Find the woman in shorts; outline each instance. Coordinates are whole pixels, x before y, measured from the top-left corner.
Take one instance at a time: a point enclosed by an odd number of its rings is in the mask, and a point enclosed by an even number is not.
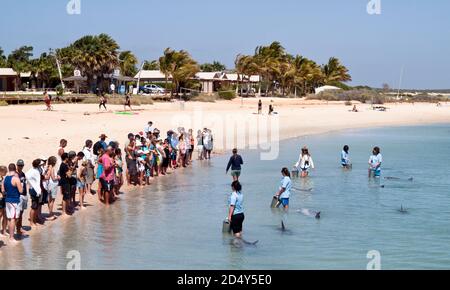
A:
[[[234,181],[231,186],[232,192],[229,198],[229,209],[228,220],[230,223],[230,227],[233,233],[236,238],[240,238],[242,235],[243,222],[245,218],[244,213],[243,204],[243,200],[242,187],[239,181]]]

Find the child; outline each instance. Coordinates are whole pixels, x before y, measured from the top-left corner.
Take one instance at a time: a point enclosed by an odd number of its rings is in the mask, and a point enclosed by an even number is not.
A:
[[[85,209],[84,202],[84,197],[86,193],[86,179],[88,167],[88,160],[87,162],[86,160],[82,162],[81,166],[78,171],[77,178],[77,189],[78,187],[80,198],[79,196],[80,202],[80,209]]]
[[[139,175],[139,184],[140,186],[144,186],[145,184],[144,176],[146,175],[146,165],[145,167],[146,162],[142,157],[138,157],[137,160],[137,164]]]
[[[118,147],[115,151],[115,156],[116,166],[117,164],[115,171],[114,194],[114,199],[117,199],[120,192],[120,189],[123,184],[123,164],[121,151]]]

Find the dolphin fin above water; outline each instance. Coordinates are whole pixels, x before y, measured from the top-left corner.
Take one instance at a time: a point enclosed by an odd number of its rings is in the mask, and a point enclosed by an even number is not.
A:
[[[402,206],[404,205],[401,205],[401,207],[398,211],[403,214],[407,214],[408,212],[408,210],[407,209]]]

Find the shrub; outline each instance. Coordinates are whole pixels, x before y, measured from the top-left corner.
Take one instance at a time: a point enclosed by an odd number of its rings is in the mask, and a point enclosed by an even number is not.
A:
[[[56,89],[57,96],[61,97],[62,95],[63,97],[64,90],[61,84],[57,85],[55,89]]]
[[[311,95],[306,98],[309,99],[314,99],[330,101],[346,101],[344,102],[358,101],[362,103],[372,102],[375,104],[384,104],[386,97],[378,92],[373,90],[361,89],[363,90],[351,90],[347,91],[339,90],[335,90],[325,91],[317,95]]]
[[[217,98],[217,95],[199,94],[198,95],[191,98],[190,101],[199,102],[215,102]]]
[[[8,106],[9,105],[6,101],[2,100],[0,102],[0,106]]]
[[[236,98],[236,94],[235,91],[219,91],[218,94],[221,99],[228,100],[234,100],[232,99]]]

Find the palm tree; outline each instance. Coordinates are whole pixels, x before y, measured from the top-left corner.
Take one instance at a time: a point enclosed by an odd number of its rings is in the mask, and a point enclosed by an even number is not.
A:
[[[226,70],[226,66],[223,64],[217,61],[212,62],[214,63],[205,63],[200,66],[201,71],[206,72],[219,72],[224,71]]]
[[[159,64],[160,70],[165,76],[165,86],[167,89],[168,85],[168,80],[171,75],[171,73],[174,69],[173,65],[174,61],[174,57],[175,51],[170,48],[166,48],[162,57],[159,58]],[[173,95],[173,88],[172,86],[171,93],[171,98]]]
[[[122,75],[126,76],[133,77],[136,75],[137,71],[136,64],[137,66],[138,61],[135,55],[130,51],[122,51],[119,56],[120,68]]]
[[[110,73],[118,66],[118,53],[119,45],[109,36],[105,34],[101,34],[97,36],[88,35],[83,37],[76,41],[63,53],[66,61],[73,65],[73,67],[80,69],[86,76],[88,81],[88,84],[92,92],[94,79],[97,78],[97,86],[103,79],[103,75]]]
[[[7,59],[7,66],[11,67],[18,75],[18,87],[22,86],[21,85],[20,73],[28,72],[30,71],[32,66],[31,63],[31,58],[33,55],[33,47],[31,46],[23,46],[11,52]]]
[[[164,50],[164,55],[159,59],[160,67],[161,72],[164,73],[167,86],[168,79],[171,75],[174,86],[171,91],[171,97],[173,97],[174,90],[178,94],[180,86],[183,83],[194,77],[196,73],[200,71],[200,69],[196,61],[194,61],[187,51],[184,50],[176,51],[170,48]]]
[[[278,42],[274,42],[267,46],[258,46],[255,50],[255,61],[258,65],[259,69],[259,72],[267,83],[266,92],[266,96],[270,88],[273,95],[275,88],[274,84],[277,80],[280,74],[280,64],[286,60],[286,52],[283,46]]]
[[[0,46],[0,67],[5,67],[7,64],[7,59],[2,48]]]
[[[235,66],[236,72],[238,76],[237,79],[238,85],[237,90],[241,87],[241,96],[242,94],[242,86],[239,86],[240,82],[245,83],[246,81],[249,82],[251,76],[258,73],[259,72],[259,68],[253,56],[245,55],[238,55],[236,58],[235,62]],[[247,88],[247,97],[249,92],[249,88]]]
[[[144,63],[143,68],[143,70],[160,70],[160,66],[159,61],[155,60],[151,61],[147,61],[147,59]]]
[[[311,60],[300,55],[297,55],[293,60],[293,65],[295,70],[294,83],[295,89],[300,86],[301,90],[301,95],[303,96],[311,92],[314,88],[318,84],[323,82],[323,76],[322,72],[321,67]]]
[[[56,66],[54,59],[51,55],[46,53],[42,53],[39,58],[32,60],[33,63],[31,71],[33,76],[37,79],[37,85],[44,89],[49,85],[51,79],[57,77],[57,73]]]
[[[330,58],[327,64],[322,67],[322,71],[324,76],[324,83],[327,84],[335,84],[340,82],[344,82],[351,81],[352,79],[347,68],[343,65],[340,63],[339,59],[333,57],[331,58]]]

